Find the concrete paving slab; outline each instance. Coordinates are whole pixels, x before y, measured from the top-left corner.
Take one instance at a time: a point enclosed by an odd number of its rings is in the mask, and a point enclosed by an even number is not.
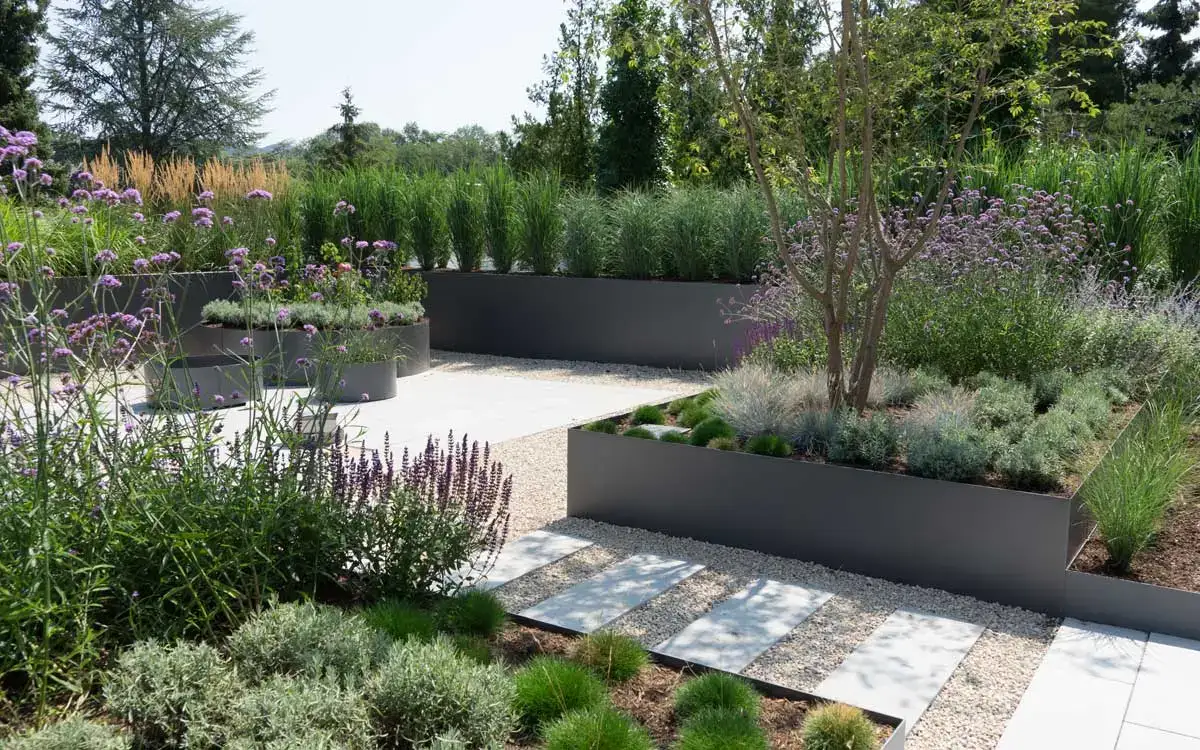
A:
[[[1149,637],[1135,682],[1125,721],[1143,726],[1200,739],[1200,728],[1191,712],[1195,710],[1197,699],[1200,694],[1200,642],[1182,638],[1153,633]]]
[[[1122,730],[1120,738],[1114,750],[1200,750],[1200,739],[1196,738],[1167,732],[1134,724],[1126,723]]]
[[[537,530],[506,544],[500,553],[494,566],[473,588],[480,590],[491,590],[592,545],[591,541],[543,530]]]

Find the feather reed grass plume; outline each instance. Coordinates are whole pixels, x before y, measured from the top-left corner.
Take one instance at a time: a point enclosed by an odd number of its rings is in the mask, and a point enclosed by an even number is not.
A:
[[[124,170],[126,186],[131,186],[139,190],[143,197],[150,198],[154,188],[155,162],[152,156],[148,153],[131,150],[127,150],[124,155]]]
[[[87,171],[91,173],[94,179],[102,183],[107,187],[114,189],[119,185],[120,173],[119,166],[113,159],[106,143],[102,148],[98,156],[85,162]]]
[[[155,198],[174,205],[189,204],[193,199],[197,178],[195,162],[189,157],[175,157],[170,160],[162,163],[158,166],[155,185]]]

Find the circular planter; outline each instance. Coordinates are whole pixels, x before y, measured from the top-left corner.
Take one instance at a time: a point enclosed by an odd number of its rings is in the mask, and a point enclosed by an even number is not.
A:
[[[338,366],[317,365],[316,395],[323,400],[340,403],[358,403],[390,399],[396,396],[398,390],[396,368],[393,360],[384,360],[376,362],[347,364]]]
[[[262,369],[255,358],[248,360],[229,355],[214,354],[186,357],[169,362],[165,367],[160,363],[148,363],[143,368],[145,380],[149,390],[149,401],[157,407],[199,409],[222,408],[242,405],[259,398],[263,387]]]

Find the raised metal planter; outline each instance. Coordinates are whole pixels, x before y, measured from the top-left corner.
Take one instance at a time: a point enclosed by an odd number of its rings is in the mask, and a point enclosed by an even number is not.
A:
[[[184,331],[201,323],[203,306],[213,300],[230,298],[235,292],[233,284],[234,274],[227,271],[212,272],[193,272],[171,273],[168,286],[173,298],[170,303],[171,314],[178,329]],[[157,282],[157,277],[150,274],[128,274],[117,276],[122,285],[102,295],[105,312],[124,312],[135,313],[148,305],[143,292]],[[52,306],[69,308],[74,319],[81,319],[98,311],[91,298],[93,279],[79,276],[63,276],[50,281],[55,297]],[[25,289],[26,303],[31,302]]]
[[[222,408],[242,405],[259,398],[263,387],[261,363],[256,360],[227,355],[186,356],[163,365],[157,361],[144,365],[144,375],[148,390],[148,399],[155,407],[199,409]]]
[[[722,304],[733,298],[747,298],[757,287],[717,283],[568,277],[443,271],[423,273],[430,289],[424,304],[430,318],[437,321],[431,340],[434,349],[508,356],[637,364],[671,368],[716,370],[731,365],[746,342],[751,327],[745,322],[727,323]]]
[[[1064,612],[1079,619],[1200,640],[1200,593],[1171,588],[1129,580],[1071,570],[1067,570],[1065,575]]]
[[[398,393],[396,367],[393,360],[382,360],[377,362],[345,364],[338,366],[317,365],[314,385],[318,397],[328,401],[340,403],[353,403],[377,401],[394,398]]]

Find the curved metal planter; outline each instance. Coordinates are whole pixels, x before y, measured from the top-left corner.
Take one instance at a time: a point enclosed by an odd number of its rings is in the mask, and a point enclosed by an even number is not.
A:
[[[340,403],[359,403],[391,399],[397,395],[398,388],[395,362],[391,359],[376,362],[348,364],[339,367],[329,366],[317,366],[315,394],[323,400]]]
[[[148,399],[154,407],[197,409],[224,408],[243,405],[260,397],[263,386],[262,366],[254,359],[245,359],[229,355],[204,355],[184,357],[168,363],[165,367],[160,363],[148,363],[142,368],[149,392]]]

